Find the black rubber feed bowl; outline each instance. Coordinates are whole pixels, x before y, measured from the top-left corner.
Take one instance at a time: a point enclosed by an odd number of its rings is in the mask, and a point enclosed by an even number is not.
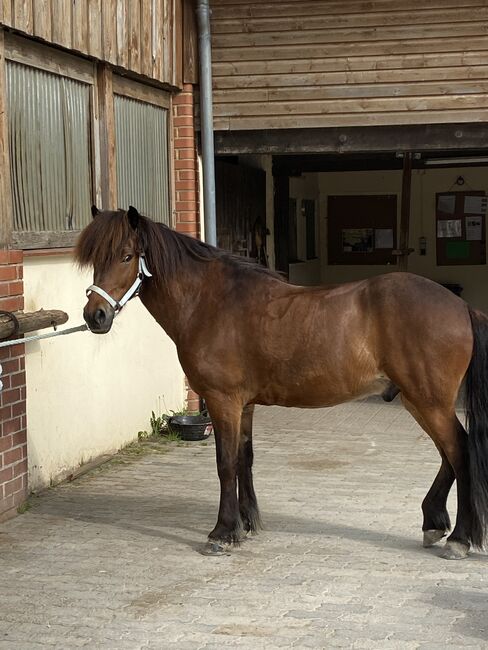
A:
[[[198,415],[193,416],[188,415],[184,416],[173,416],[168,420],[168,424],[171,430],[179,435],[183,440],[190,441],[203,440],[207,438],[212,431],[212,425],[211,420],[208,416]]]

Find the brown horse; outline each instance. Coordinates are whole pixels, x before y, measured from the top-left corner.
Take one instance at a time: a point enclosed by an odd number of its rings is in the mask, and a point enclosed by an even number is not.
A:
[[[75,254],[80,265],[94,265],[94,285],[83,314],[93,333],[108,333],[115,314],[138,289],[143,304],[176,344],[180,361],[192,387],[205,399],[214,425],[221,494],[217,524],[209,536],[208,551],[218,553],[227,545],[238,543],[246,531],[255,532],[261,523],[252,478],[252,421],[254,404],[308,407],[330,406],[380,391],[389,400],[399,391],[405,406],[432,439],[442,457],[441,467],[422,504],[425,547],[439,541],[451,527],[445,501],[455,478],[458,486],[457,522],[445,545],[443,556],[450,559],[465,558],[471,545],[483,548],[488,520],[488,319],[438,284],[418,276],[397,272],[332,288],[292,286],[271,271],[179,233],[139,215],[136,210],[100,213],[93,207],[94,221],[81,233]],[[465,379],[469,436],[455,414],[456,398]]]

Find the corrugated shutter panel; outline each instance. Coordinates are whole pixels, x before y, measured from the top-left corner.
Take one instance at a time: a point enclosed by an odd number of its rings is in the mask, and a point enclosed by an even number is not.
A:
[[[130,204],[136,207],[141,213],[159,222],[170,224],[169,195],[169,175],[168,152],[167,110],[125,97],[116,95],[114,99],[115,109],[118,207],[126,210]]]
[[[90,221],[91,185],[90,137],[89,109],[90,103],[90,87],[85,84],[9,61],[7,67],[8,111],[10,158],[14,221],[14,230],[26,232],[59,231],[79,230]]]

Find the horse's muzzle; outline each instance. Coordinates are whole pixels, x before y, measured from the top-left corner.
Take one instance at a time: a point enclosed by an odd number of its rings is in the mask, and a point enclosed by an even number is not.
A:
[[[111,328],[115,314],[115,312],[111,306],[107,305],[98,305],[94,308],[88,303],[85,307],[83,313],[84,319],[92,333],[104,334],[109,332]]]

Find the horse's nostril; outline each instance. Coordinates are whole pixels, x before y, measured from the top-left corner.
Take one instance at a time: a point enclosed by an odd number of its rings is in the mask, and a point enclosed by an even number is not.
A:
[[[95,311],[94,318],[95,321],[98,326],[102,326],[104,324],[106,317],[105,311],[100,308]]]

